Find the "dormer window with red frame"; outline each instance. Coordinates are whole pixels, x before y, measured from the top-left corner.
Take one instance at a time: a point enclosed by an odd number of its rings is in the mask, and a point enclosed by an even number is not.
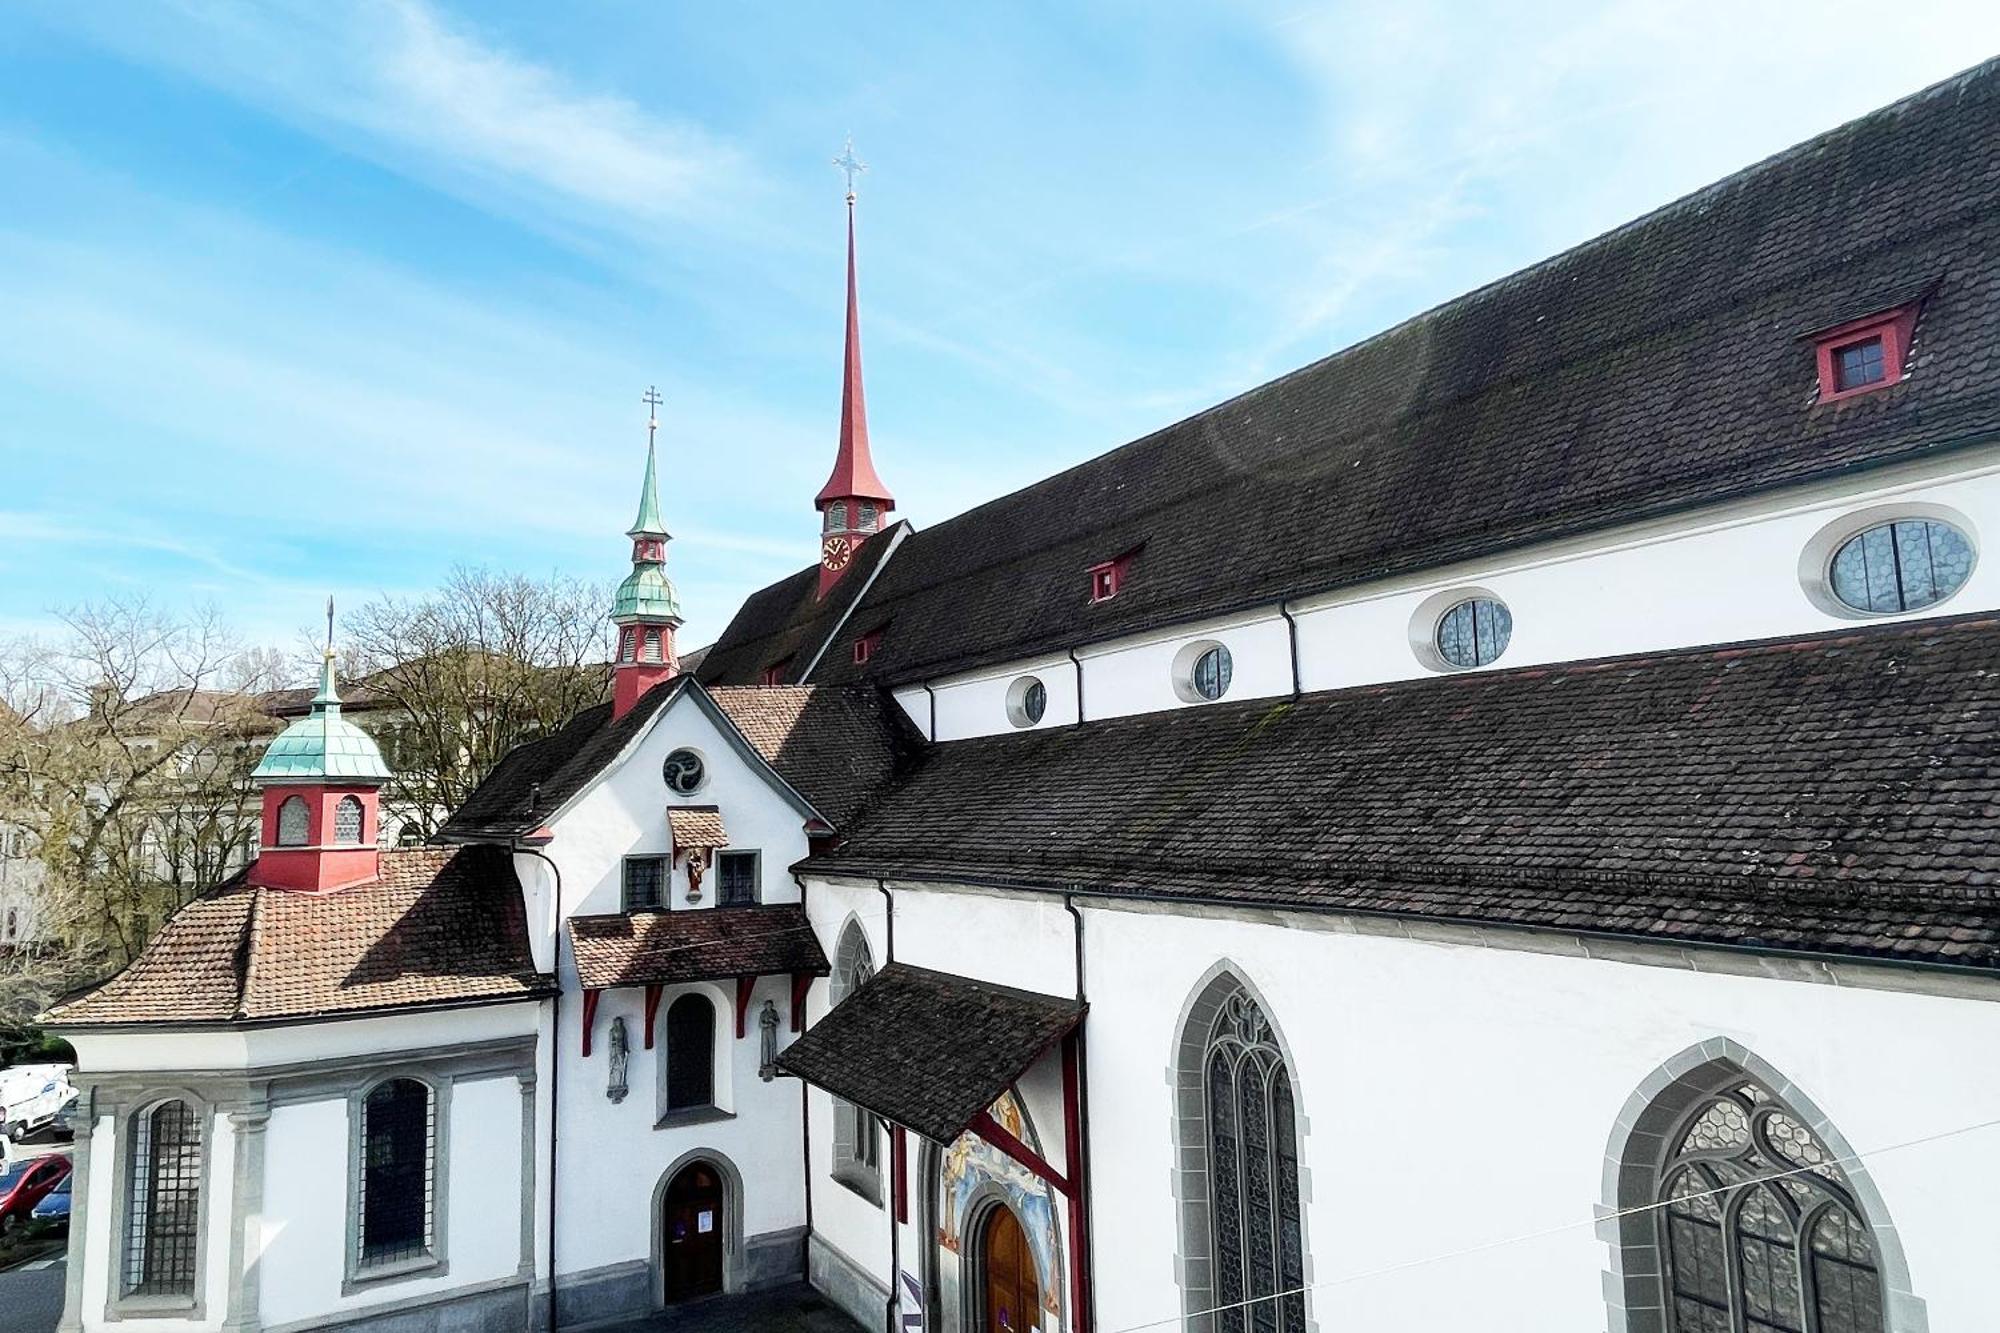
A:
[[[1091,567],[1087,570],[1089,581],[1089,602],[1094,603],[1106,601],[1117,595],[1124,583],[1126,571],[1132,556],[1128,554]]]
[[[760,684],[766,686],[775,686],[782,685],[789,668],[791,659],[787,658],[765,668],[762,672],[760,678]]]
[[[1815,346],[1819,403],[1835,401],[1895,385],[1904,377],[1919,305],[1913,301],[1875,314],[1850,320],[1808,336]]]
[[[857,637],[853,644],[853,664],[860,665],[867,663],[873,656],[880,642],[884,632],[882,628],[877,628]]]

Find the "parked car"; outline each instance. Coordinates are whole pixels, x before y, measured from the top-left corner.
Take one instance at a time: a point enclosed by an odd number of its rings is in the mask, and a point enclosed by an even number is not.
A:
[[[30,1215],[32,1221],[51,1224],[56,1230],[66,1230],[70,1219],[74,1171],[66,1171],[58,1182],[32,1208]]]
[[[69,1155],[48,1155],[17,1160],[0,1171],[0,1232],[10,1232],[27,1221],[35,1205],[70,1175],[72,1164]]]

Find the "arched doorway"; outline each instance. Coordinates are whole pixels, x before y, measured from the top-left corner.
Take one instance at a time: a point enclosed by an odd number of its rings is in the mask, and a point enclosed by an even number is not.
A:
[[[661,1271],[664,1300],[669,1304],[723,1291],[725,1186],[721,1172],[711,1163],[699,1159],[686,1165],[674,1176],[663,1194],[661,1224]]]
[[[990,1210],[981,1231],[981,1251],[983,1279],[983,1333],[1028,1333],[1039,1326],[1041,1298],[1034,1254],[1019,1221],[1010,1208],[998,1205]]]

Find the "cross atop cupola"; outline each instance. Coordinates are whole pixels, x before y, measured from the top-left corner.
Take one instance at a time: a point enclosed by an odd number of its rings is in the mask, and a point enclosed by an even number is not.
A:
[[[894,508],[895,500],[874,469],[869,444],[861,364],[855,234],[856,175],[868,168],[854,155],[851,137],[841,157],[833,161],[846,175],[848,212],[846,324],[841,411],[838,450],[832,473],[814,503],[821,515],[822,542],[818,596],[824,597],[846,571],[860,545],[883,527],[886,514]]]
[[[678,672],[673,635],[682,622],[674,587],[665,573],[666,545],[671,538],[661,517],[656,476],[657,408],[663,400],[655,387],[649,386],[641,400],[648,407],[648,450],[637,516],[627,534],[632,540],[632,571],[618,588],[610,618],[618,627],[617,655],[614,664],[613,717],[622,716],[645,692]]]

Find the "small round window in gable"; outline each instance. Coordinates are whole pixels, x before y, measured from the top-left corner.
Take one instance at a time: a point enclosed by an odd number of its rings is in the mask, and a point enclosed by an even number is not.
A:
[[[681,795],[692,795],[702,787],[705,777],[705,768],[701,755],[690,749],[677,749],[669,754],[663,764],[663,777],[670,790]]]
[[[1010,723],[1017,727],[1030,727],[1036,725],[1046,713],[1047,691],[1043,682],[1032,676],[1024,676],[1016,679],[1008,688],[1006,707]]]
[[[1438,621],[1434,641],[1437,654],[1449,668],[1466,669],[1488,665],[1504,654],[1511,637],[1512,617],[1507,607],[1496,599],[1480,597],[1460,602],[1445,612]]]
[[[1233,672],[1233,661],[1228,648],[1219,644],[1205,650],[1196,658],[1191,675],[1191,689],[1200,699],[1211,701],[1219,699],[1226,693],[1230,685]]]

